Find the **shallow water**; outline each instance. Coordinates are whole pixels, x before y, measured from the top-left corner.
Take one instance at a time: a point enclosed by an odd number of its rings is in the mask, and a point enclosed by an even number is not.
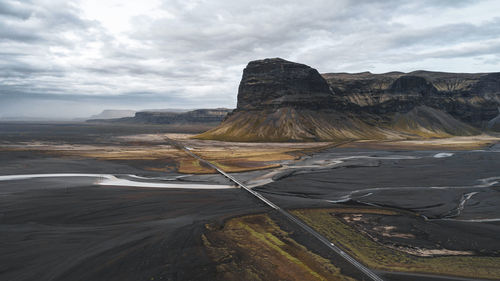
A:
[[[349,201],[373,205],[389,206],[413,211],[436,220],[440,218],[477,221],[496,221],[500,214],[497,207],[500,202],[500,194],[496,191],[500,184],[500,157],[490,149],[481,151],[394,151],[338,149],[317,154],[282,168],[280,172],[267,178],[268,182],[255,182],[255,189],[275,199],[280,204],[286,205],[290,202],[303,202],[300,204],[314,204],[318,202],[340,203]]]
[[[82,177],[97,178],[95,184],[106,186],[117,186],[138,187],[161,188],[192,189],[222,189],[235,188],[234,186],[228,185],[201,184],[187,183],[169,183],[157,182],[135,181],[124,178],[119,178],[114,175],[108,174],[96,174],[74,173],[55,173],[53,174],[36,174],[14,175],[6,175],[0,176],[0,181],[23,180],[41,178],[55,178],[78,177]],[[135,178],[145,180],[155,179],[134,175],[125,175],[125,177]]]

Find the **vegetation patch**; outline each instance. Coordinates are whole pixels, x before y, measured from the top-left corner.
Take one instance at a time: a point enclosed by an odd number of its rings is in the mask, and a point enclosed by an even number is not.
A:
[[[454,256],[420,257],[386,247],[382,244],[378,243],[351,226],[341,220],[336,214],[345,213],[359,213],[368,212],[381,214],[393,211],[368,209],[300,209],[291,212],[326,237],[334,243],[340,246],[347,252],[355,258],[371,268],[390,271],[411,272],[438,274],[475,278],[500,278],[500,257],[473,256]]]
[[[500,141],[500,137],[485,135],[480,135],[478,136],[458,137],[425,139],[417,140],[404,140],[382,141],[358,141],[347,144],[343,147],[356,148],[362,148],[386,150],[464,150],[483,149]]]
[[[177,170],[179,173],[192,174],[207,174],[216,173],[216,171],[212,168],[202,164],[198,159],[195,159],[191,157],[187,157],[179,160],[179,166]]]
[[[171,171],[173,166],[179,173],[192,174],[206,174],[217,173],[214,169],[202,164],[185,152],[167,144],[162,134],[151,134],[147,135],[129,136],[113,139],[117,142],[112,145],[108,143],[104,144],[82,144],[37,142],[18,144],[13,144],[0,146],[0,151],[33,151],[58,156],[81,157],[99,159],[97,160],[124,162],[131,163],[135,167],[147,170],[164,172]],[[205,159],[217,165],[226,172],[244,172],[281,167],[278,161],[295,160],[306,154],[312,153],[332,146],[330,143],[300,144],[263,144],[233,143],[229,145],[211,142],[187,140],[185,136],[175,136],[171,137],[178,137],[189,146],[193,147],[193,152]]]
[[[311,252],[294,240],[271,219],[266,215],[260,214],[231,219],[225,223],[224,227],[220,229],[213,225],[207,225],[205,233],[202,238],[210,257],[216,264],[218,280],[305,280],[337,280],[350,281],[354,279],[344,275],[329,260]]]

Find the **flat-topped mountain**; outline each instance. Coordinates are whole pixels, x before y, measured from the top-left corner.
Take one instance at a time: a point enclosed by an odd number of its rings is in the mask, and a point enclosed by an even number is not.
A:
[[[215,109],[200,109],[183,112],[157,111],[144,111],[136,112],[134,117],[130,117],[105,120],[87,120],[91,122],[106,122],[129,123],[161,124],[187,124],[206,123],[210,123],[215,125],[221,122],[232,109],[220,108]]]
[[[284,107],[293,107],[317,109],[322,108],[331,108],[336,106],[335,95],[331,92],[328,84],[318,71],[306,65],[287,61],[282,59],[277,58],[275,59],[267,59],[250,62],[244,70],[242,79],[239,86],[237,108],[241,110],[251,110],[272,109]]]
[[[238,93],[238,106],[219,126],[204,133],[198,138],[237,141],[303,141],[357,139],[411,138],[418,137],[442,137],[454,135],[470,135],[477,134],[484,128],[495,128],[500,100],[500,73],[463,74],[419,71],[409,73],[393,72],[382,74],[374,74],[367,72],[354,74],[342,73],[329,73],[320,75],[316,70],[306,65],[275,58],[250,62],[244,70]]]
[[[134,118],[134,121],[142,123],[164,124],[185,123],[219,123],[225,118],[228,113],[232,111],[231,109],[221,108],[215,109],[199,109],[181,113],[175,112],[137,112]]]

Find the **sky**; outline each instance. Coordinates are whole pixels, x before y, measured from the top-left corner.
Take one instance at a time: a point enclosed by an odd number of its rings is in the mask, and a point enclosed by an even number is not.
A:
[[[375,72],[426,70],[457,72],[499,72],[500,65],[500,1],[436,0],[405,1],[401,0],[312,0],[304,1],[282,0],[148,0],[134,1],[112,0],[0,0],[0,118],[70,119],[87,117],[104,109],[127,109],[198,108],[235,107],[238,87],[244,66],[251,60],[276,57],[306,64],[321,72]]]

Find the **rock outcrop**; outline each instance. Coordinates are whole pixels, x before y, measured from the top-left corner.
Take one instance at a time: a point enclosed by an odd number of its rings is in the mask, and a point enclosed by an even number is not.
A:
[[[355,74],[325,74],[321,76],[316,70],[308,66],[277,58],[250,62],[243,72],[243,76],[239,87],[237,108],[217,127],[199,136],[199,138],[235,141],[307,141],[357,139],[373,139],[427,137],[442,137],[454,135],[472,135],[480,132],[470,124],[483,124],[485,120],[490,120],[489,107],[484,103],[489,99],[483,96],[498,97],[492,82],[488,82],[485,93],[472,95],[468,92],[457,94],[456,91],[472,91],[478,82],[468,81],[476,79],[480,82],[482,76],[468,75],[467,81],[453,84],[447,75],[432,75],[428,72],[373,74],[367,72]],[[469,108],[477,105],[478,110]],[[434,80],[425,76],[433,76]]]
[[[340,100],[336,101],[335,96],[331,92],[328,84],[318,71],[306,65],[287,61],[282,59],[277,58],[275,59],[267,59],[250,62],[243,71],[243,75],[239,86],[237,110],[252,110],[273,109],[286,107],[297,108],[307,108],[311,109],[330,108],[334,107],[339,104]]]

